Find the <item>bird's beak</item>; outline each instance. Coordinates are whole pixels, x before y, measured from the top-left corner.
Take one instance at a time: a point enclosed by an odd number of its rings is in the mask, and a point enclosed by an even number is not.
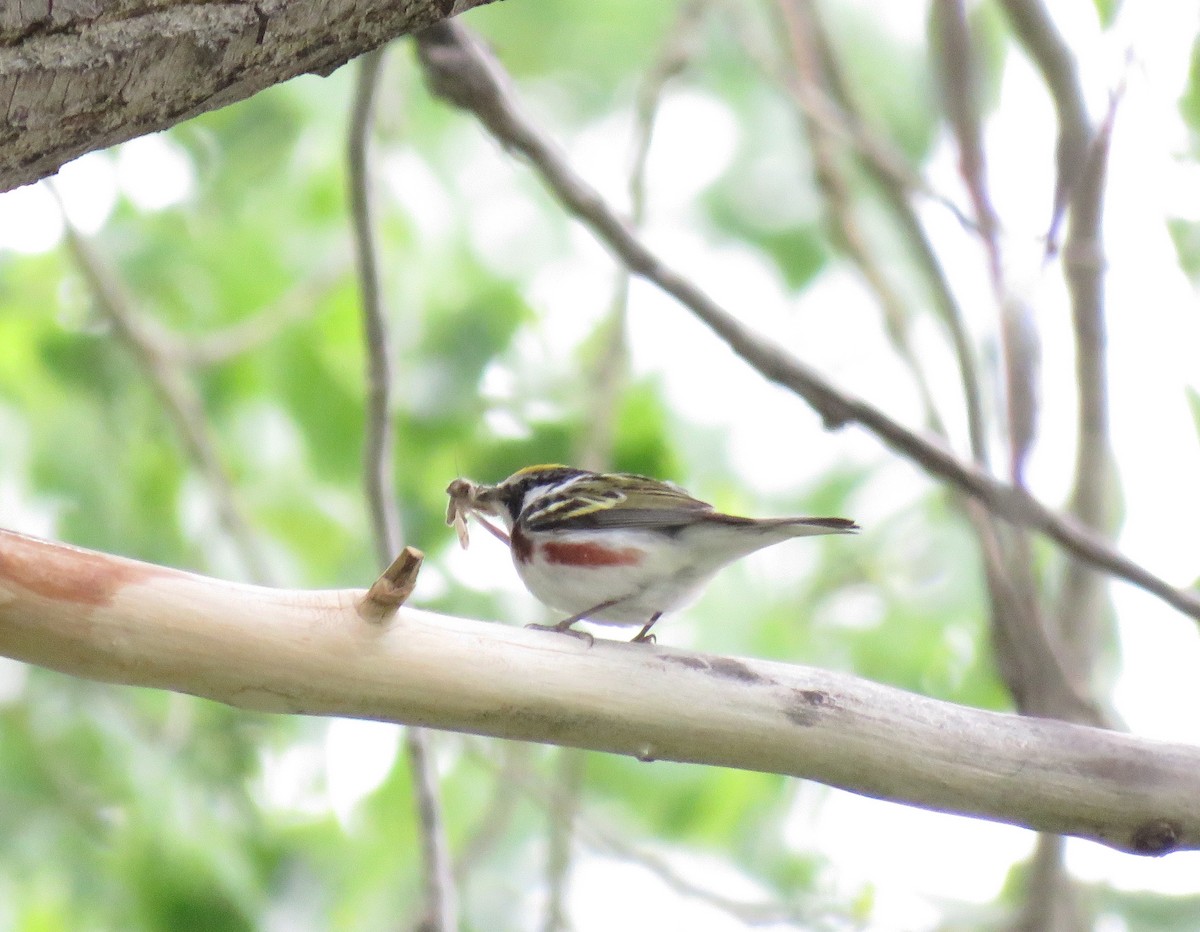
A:
[[[475,487],[473,494],[472,502],[474,509],[487,515],[500,516],[502,509],[502,505],[499,490],[497,486],[480,485]]]
[[[449,484],[446,491],[450,499],[450,507],[447,522],[452,524],[455,513],[465,514],[472,511],[490,515],[499,515],[503,509],[498,486],[481,485],[467,478],[457,478]]]

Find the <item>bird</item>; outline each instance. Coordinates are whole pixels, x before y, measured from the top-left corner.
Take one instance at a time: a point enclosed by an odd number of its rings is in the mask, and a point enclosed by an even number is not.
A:
[[[724,514],[670,482],[626,472],[596,472],[559,464],[526,466],[493,486],[458,477],[446,487],[450,500],[446,523],[456,527],[462,547],[468,544],[466,517],[471,516],[509,545],[516,572],[526,587],[541,603],[570,615],[556,624],[528,626],[576,635],[591,641],[592,635],[572,628],[582,620],[605,625],[642,625],[632,643],[654,641],[651,629],[663,614],[691,604],[721,568],[757,550],[794,537],[852,533],[861,529],[853,520],[835,517],[788,517],[760,519]],[[503,530],[487,519],[501,521]]]

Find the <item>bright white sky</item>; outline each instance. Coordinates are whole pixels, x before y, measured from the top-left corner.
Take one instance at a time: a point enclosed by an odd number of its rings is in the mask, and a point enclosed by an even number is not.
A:
[[[1177,108],[1200,18],[1195,3],[1124,3],[1116,29],[1100,34],[1090,0],[1064,0],[1051,5],[1081,61],[1095,116],[1104,113],[1109,91],[1127,80],[1114,135],[1106,216],[1112,418],[1126,513],[1119,547],[1179,586],[1200,575],[1194,529],[1200,525],[1200,446],[1185,400],[1185,385],[1200,388],[1200,320],[1195,289],[1180,273],[1164,222],[1168,216],[1200,221],[1200,174]],[[751,324],[785,341],[847,389],[874,400],[907,424],[921,422],[916,398],[895,387],[909,382],[882,341],[873,304],[853,275],[831,269],[796,301],[773,271],[749,249],[714,247],[685,224],[696,195],[726,167],[736,147],[737,123],[721,101],[683,90],[666,99],[649,168],[649,237],[661,253]],[[874,885],[879,930],[916,930],[936,923],[939,900],[994,900],[1009,868],[1031,851],[1032,835],[1023,830],[905,808],[803,784],[786,831],[797,849],[827,852],[846,892]],[[681,418],[727,431],[733,462],[747,481],[764,494],[801,486],[836,462],[885,462],[879,443],[855,430],[828,436],[794,398],[730,361],[725,348],[657,291],[638,284],[632,291],[631,346],[635,372],[658,375]],[[1039,79],[1021,55],[1008,60],[998,109],[987,121],[990,184],[1005,227],[1010,281],[1037,309],[1045,360],[1041,438],[1028,475],[1036,494],[1049,503],[1063,500],[1074,450],[1074,404],[1068,312],[1058,267],[1043,269],[1040,258],[1050,201],[1054,121]],[[1200,744],[1200,641],[1195,624],[1137,589],[1116,584],[1124,666],[1115,693],[1119,711],[1138,734]],[[331,805],[344,820],[384,776],[397,747],[397,729],[376,723],[332,722],[325,747],[299,748],[267,763],[264,794],[276,804],[301,809]],[[121,191],[149,211],[185,200],[194,186],[189,162],[163,137],[147,137],[65,167],[56,182],[75,222],[87,232],[102,226]],[[639,868],[592,854],[576,866],[574,912],[579,930],[650,926],[650,902],[665,910],[658,928],[737,929],[730,917],[672,893]],[[545,312],[545,327],[521,350],[528,358],[564,357],[604,313],[612,285],[612,263],[581,229],[574,231],[574,255],[545,267],[531,268],[530,300]],[[537,256],[538,216],[511,186],[493,184],[496,173],[520,172],[483,144],[469,173],[480,194],[473,237],[482,254],[512,273]],[[1175,854],[1159,861],[1126,856],[1087,842],[1071,841],[1068,862],[1077,876],[1130,889],[1195,894],[1200,888],[1200,854]],[[995,316],[981,252],[941,207],[922,211],[976,329],[986,335]],[[0,196],[0,248],[39,253],[56,245],[62,231],[52,195],[41,184]],[[567,141],[575,165],[617,201],[623,202],[630,126],[628,115]],[[382,165],[398,198],[430,237],[447,236],[447,195],[417,159],[399,155]],[[922,495],[926,480],[904,468],[885,470],[854,511],[866,526]],[[506,560],[482,545],[450,558],[448,572],[511,593],[518,614],[523,603]],[[907,42],[924,44],[925,8],[918,0],[856,1]],[[0,455],[0,506],[17,524],[34,533],[52,533],[50,515],[20,510],[19,493]],[[951,144],[944,139],[928,173],[933,186],[965,204]],[[489,372],[484,390],[500,399],[513,391],[513,372]],[[751,884],[720,867],[689,862],[689,871],[710,871],[720,887]],[[931,380],[956,396],[954,370],[936,371],[937,350]],[[517,432],[523,426],[497,409],[492,427]],[[0,700],[18,674],[0,669]],[[747,397],[755,398],[756,418],[740,416]],[[329,790],[326,802],[309,790],[323,781]],[[692,144],[697,126],[704,126],[705,146]],[[432,568],[422,585],[438,584]],[[637,912],[618,917],[624,902]],[[786,480],[775,466],[788,461]]]

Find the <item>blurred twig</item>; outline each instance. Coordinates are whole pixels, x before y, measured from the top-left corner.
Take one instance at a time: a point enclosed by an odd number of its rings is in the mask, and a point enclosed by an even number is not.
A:
[[[391,375],[387,331],[379,269],[378,248],[373,217],[369,159],[375,95],[382,67],[384,50],[376,50],[361,57],[349,131],[347,157],[350,203],[360,295],[368,376],[364,449],[364,477],[377,559],[381,567],[387,566],[399,550],[402,538],[398,508],[394,492],[393,436],[390,407]]]
[[[502,143],[530,161],[562,203],[637,274],[658,285],[701,320],[758,372],[804,397],[831,429],[857,422],[903,457],[981,502],[1006,521],[1040,531],[1078,557],[1153,594],[1192,618],[1200,619],[1200,595],[1173,586],[1114,549],[1106,541],[1070,517],[1056,514],[1025,491],[997,480],[975,466],[961,461],[941,446],[910,431],[873,406],[834,387],[818,373],[748,328],[689,280],[671,268],[637,238],[597,192],[572,170],[557,149],[519,112],[509,93],[502,73],[461,24],[449,20],[418,35],[419,50],[431,90],[450,103],[473,112]]]
[[[587,769],[587,752],[576,748],[563,748],[556,756],[557,765],[552,792],[543,800],[549,825],[546,868],[547,888],[546,906],[542,926],[543,932],[559,932],[570,927],[568,910],[566,905],[575,834],[581,811],[581,800]]]
[[[1057,178],[1051,219],[1047,234],[1046,255],[1057,253],[1058,230],[1078,176],[1086,160],[1092,133],[1080,79],[1073,54],[1054,24],[1048,9],[1041,0],[1001,0],[1001,5],[1017,38],[1041,74],[1054,102],[1059,126],[1057,149]]]
[[[402,535],[394,487],[393,437],[391,417],[391,379],[388,337],[371,204],[369,160],[376,94],[385,52],[379,48],[361,57],[350,124],[347,155],[352,219],[356,251],[368,375],[364,453],[364,482],[372,523],[376,555],[381,566],[387,566],[400,549]],[[420,928],[438,932],[458,932],[457,905],[434,760],[430,756],[428,733],[411,725],[405,732],[406,751],[411,772],[421,838],[425,888],[424,914]]]
[[[1031,309],[1008,290],[1005,278],[998,214],[990,195],[978,97],[980,81],[964,0],[937,0],[932,8],[934,58],[939,76],[943,109],[959,150],[959,171],[971,199],[975,226],[985,251],[990,279],[1000,316],[1000,341],[1005,379],[1004,399],[1007,419],[1010,481],[1023,486],[1023,469],[1035,437],[1038,412],[1037,379],[1040,358],[1039,339]]]
[[[219,453],[206,416],[202,399],[184,370],[178,366],[171,350],[172,343],[151,320],[138,313],[135,300],[118,276],[104,261],[91,244],[72,224],[66,211],[62,210],[68,248],[96,301],[98,310],[109,322],[147,377],[178,437],[188,458],[203,477],[213,497],[219,523],[232,542],[250,578],[259,583],[271,583],[271,575],[254,532],[245,516],[237,491]]]
[[[983,144],[978,97],[978,78],[965,7],[963,0],[935,0],[931,12],[935,40],[933,45],[940,82],[941,97],[947,119],[959,148],[959,169],[972,203],[975,227],[985,246],[993,279],[998,281],[1003,272],[998,241],[998,216],[989,196],[986,173],[986,156]]]
[[[488,748],[499,747],[502,763],[496,764],[491,754],[478,753],[481,759],[486,758],[491,765],[499,770],[491,784],[492,796],[481,817],[473,821],[471,833],[462,845],[454,864],[454,877],[460,889],[464,889],[473,871],[502,841],[516,811],[517,795],[511,791],[511,774],[526,767],[533,748],[532,744],[521,742],[488,742]]]
[[[930,429],[944,438],[947,433],[924,371],[910,340],[909,309],[877,261],[858,220],[849,181],[842,167],[842,137],[830,130],[830,120],[817,117],[827,99],[820,51],[813,40],[815,27],[808,4],[794,0],[780,0],[778,7],[785,26],[793,65],[785,78],[805,125],[814,162],[816,181],[824,199],[826,217],[835,238],[858,269],[881,307],[886,332],[895,351],[909,371],[918,390]]]
[[[1102,215],[1109,145],[1120,93],[1114,96],[1107,116],[1096,133],[1070,201],[1069,225],[1063,257],[1075,338],[1078,437],[1074,481],[1068,504],[1069,511],[1083,524],[1108,537],[1115,531],[1117,482],[1109,429],[1104,296],[1104,258]],[[1068,560],[1059,594],[1057,620],[1075,674],[1085,686],[1092,676],[1101,637],[1101,627],[1108,604],[1105,580],[1080,561]]]
[[[291,324],[312,315],[320,300],[326,296],[344,272],[344,256],[318,270],[311,278],[292,287],[270,307],[242,320],[220,329],[201,334],[184,336],[176,335],[170,340],[166,350],[184,365],[207,366],[226,361],[269,343]]]

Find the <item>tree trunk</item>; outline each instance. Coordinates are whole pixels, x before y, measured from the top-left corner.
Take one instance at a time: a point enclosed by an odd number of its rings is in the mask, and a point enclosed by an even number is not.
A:
[[[22,0],[0,3],[0,192],[55,174],[64,163],[85,153],[166,128],[203,112],[246,98],[266,87],[306,72],[327,75],[345,62],[400,35],[409,33],[489,0],[266,0],[199,3],[171,0]]]

